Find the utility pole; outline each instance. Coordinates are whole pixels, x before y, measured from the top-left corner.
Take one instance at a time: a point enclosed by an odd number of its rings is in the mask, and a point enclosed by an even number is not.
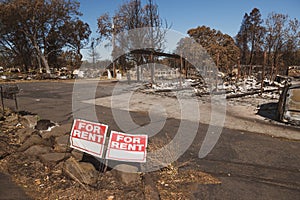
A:
[[[92,57],[93,66],[95,66],[95,62],[96,64],[95,60],[96,58],[95,57],[95,52],[96,54],[95,49],[95,40],[96,39],[92,38],[91,47],[91,49],[92,53],[91,51]]]
[[[115,18],[113,18],[112,27],[112,54],[113,70],[113,78],[116,78],[116,73],[115,58],[115,51],[114,53],[115,49],[115,26],[114,22]]]

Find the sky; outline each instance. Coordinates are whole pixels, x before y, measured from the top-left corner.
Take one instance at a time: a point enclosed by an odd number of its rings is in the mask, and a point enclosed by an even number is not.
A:
[[[158,6],[161,18],[165,19],[171,27],[171,29],[179,32],[185,35],[189,29],[204,25],[230,35],[230,36],[234,37],[237,33],[240,27],[242,19],[245,13],[250,13],[252,9],[256,7],[260,10],[263,20],[272,12],[287,14],[292,18],[296,18],[300,20],[300,0],[209,0],[205,1],[197,0],[174,0],[170,1],[164,0],[154,0]],[[103,14],[106,13],[113,15],[120,5],[128,1],[120,0],[80,0],[80,10],[83,15],[81,19],[89,24],[92,31],[92,37],[97,37],[97,18]],[[146,0],[142,0],[143,4]]]

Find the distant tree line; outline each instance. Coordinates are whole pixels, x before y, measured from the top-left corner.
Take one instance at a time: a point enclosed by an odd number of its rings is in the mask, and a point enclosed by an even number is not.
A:
[[[270,70],[275,76],[280,71],[286,71],[287,67],[293,65],[300,65],[300,25],[298,19],[290,19],[288,15],[274,13],[270,13],[264,21],[258,8],[254,8],[249,14],[246,13],[243,18],[240,29],[236,36],[233,38],[230,36],[205,26],[201,26],[188,30],[189,36],[193,38],[204,48],[205,48],[221,71],[230,72],[233,66],[239,65],[246,65],[251,66],[264,64],[268,67],[273,68]]]
[[[166,32],[162,31],[170,28],[165,20],[160,17],[158,6],[153,0],[147,0],[144,5],[138,0],[130,0],[122,4],[113,14],[107,13],[101,14],[97,20],[98,28],[98,37],[89,40],[91,32],[88,24],[80,20],[79,2],[75,0],[0,0],[0,66],[12,67],[17,65],[24,71],[31,69],[45,69],[49,74],[50,68],[61,67],[78,68],[82,62],[82,56],[80,52],[84,46],[89,48],[88,54],[93,60],[91,67],[96,65],[101,57],[96,50],[96,46],[105,40],[110,40],[113,47],[112,57],[115,61],[112,66],[119,68],[126,69],[149,62],[158,61],[165,64],[180,65],[180,61],[169,59],[160,60],[150,55],[124,53],[124,49],[138,49],[138,43],[148,41],[153,46],[147,50],[163,52]],[[300,25],[298,19],[292,19],[287,15],[275,13],[270,13],[266,19],[262,19],[259,9],[255,8],[250,12],[244,15],[239,31],[235,38],[207,26],[200,26],[187,31],[188,35],[205,49],[221,71],[230,72],[235,65],[266,65],[272,68],[274,74],[290,65],[300,65]],[[128,41],[124,34],[118,37],[119,33],[147,27],[149,31],[143,32]],[[178,43],[178,48],[189,50],[196,47],[184,39]]]
[[[246,13],[243,18],[240,29],[235,38],[236,44],[240,50],[240,62],[244,65],[262,65],[264,61],[264,53],[266,56],[265,61],[267,66],[272,67],[272,71],[277,74],[279,70],[286,70],[287,67],[293,65],[300,65],[300,25],[298,19],[292,19],[287,15],[271,12],[266,19],[262,19],[259,9],[255,8],[248,14]]]

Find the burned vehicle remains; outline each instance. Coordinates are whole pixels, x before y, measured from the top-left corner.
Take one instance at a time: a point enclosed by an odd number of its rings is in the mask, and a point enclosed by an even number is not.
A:
[[[278,119],[281,121],[300,126],[300,81],[296,81],[298,82],[292,82],[286,85],[283,89],[279,100],[277,113],[278,115]]]

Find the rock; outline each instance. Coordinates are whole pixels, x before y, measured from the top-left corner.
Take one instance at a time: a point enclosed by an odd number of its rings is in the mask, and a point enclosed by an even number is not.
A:
[[[16,133],[17,136],[19,137],[20,143],[25,143],[23,142],[27,139],[37,131],[31,128],[22,128],[24,129],[19,129]]]
[[[52,174],[55,175],[59,176],[63,174],[64,163],[66,162],[61,162],[56,165],[55,166],[52,170]]]
[[[26,116],[22,116],[20,119],[20,122],[24,127],[29,128],[33,128],[37,125],[37,121],[38,119],[37,115],[24,115]]]
[[[151,177],[152,176],[148,173],[147,172],[144,176],[144,191],[145,199],[158,200],[160,199],[159,192],[154,182]]]
[[[77,161],[81,161],[83,157],[84,153],[78,150],[74,149],[73,149],[71,153],[72,157]]]
[[[9,155],[9,153],[2,149],[0,149],[0,160],[4,158]]]
[[[36,145],[42,145],[51,146],[50,142],[47,141],[42,139],[39,135],[33,135],[29,137],[22,145],[18,150],[19,151],[24,151],[30,147]]]
[[[42,119],[38,121],[36,127],[35,125],[35,129],[40,130],[47,130],[51,127],[55,126],[55,123],[54,123],[49,120],[45,119]]]
[[[45,164],[49,164],[53,163],[56,164],[70,157],[70,153],[45,153],[47,154],[43,154],[39,156],[39,159]]]
[[[59,126],[55,127],[48,132],[44,132],[41,134],[44,139],[47,139],[53,136],[53,137],[57,137],[68,134],[70,133],[72,124],[66,124]]]
[[[140,175],[136,172],[138,172],[138,168],[134,166],[125,164],[118,164],[120,165],[116,165],[112,171],[112,172],[119,180],[120,181],[124,183],[124,184],[128,184],[138,182],[140,181]]]
[[[0,120],[1,122],[4,118],[3,112],[4,111],[0,110]]]
[[[5,122],[12,125],[16,125],[18,122],[18,115],[17,115],[13,113],[12,114],[8,116],[5,118]]]
[[[82,184],[95,185],[97,181],[98,173],[97,171],[91,163],[81,162],[76,161],[73,157],[71,157],[64,163],[64,167],[63,169],[66,174],[71,178]]]
[[[13,127],[17,125],[19,122],[19,120],[18,115],[17,115],[13,113],[5,118],[5,123],[10,126],[14,126]]]
[[[56,138],[55,141],[54,150],[57,152],[67,152],[65,151],[70,152],[72,150],[69,146],[68,143],[69,145],[69,135],[63,135],[61,136]]]
[[[23,153],[30,156],[39,156],[43,154],[49,153],[52,149],[51,147],[40,145],[35,145],[30,147]]]
[[[6,107],[5,106],[4,112],[4,116],[8,116],[12,114],[13,112],[10,108]]]
[[[108,196],[106,200],[114,200],[116,198],[112,195],[110,196]]]

